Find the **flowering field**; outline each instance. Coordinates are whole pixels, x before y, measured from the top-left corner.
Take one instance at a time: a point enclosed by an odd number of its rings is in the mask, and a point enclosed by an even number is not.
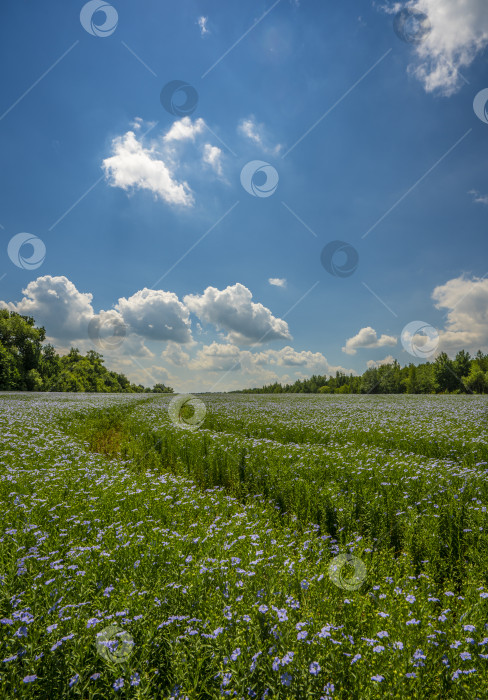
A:
[[[204,420],[195,430],[170,419],[170,396],[41,394],[0,394],[0,446],[2,523],[0,529],[0,697],[30,698],[346,698],[486,698],[488,685],[488,404],[483,396],[306,396],[202,395]]]

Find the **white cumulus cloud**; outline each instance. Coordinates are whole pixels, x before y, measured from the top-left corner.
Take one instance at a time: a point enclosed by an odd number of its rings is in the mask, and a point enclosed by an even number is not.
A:
[[[164,340],[185,343],[191,342],[191,336],[189,312],[185,305],[180,301],[175,293],[144,288],[127,299],[123,297],[119,299],[115,309],[119,311],[124,321],[131,330],[141,336],[153,340]]]
[[[195,141],[196,136],[202,133],[205,127],[205,123],[203,119],[199,118],[192,122],[191,117],[186,116],[179,120],[174,122],[167,133],[164,135],[163,139],[166,144],[175,141],[184,141],[188,140]]]
[[[383,7],[387,12],[395,13],[404,7],[423,13],[428,17],[431,28],[420,44],[415,45],[416,62],[409,67],[410,72],[421,81],[427,92],[434,92],[447,96],[454,94],[465,82],[462,73],[488,45],[488,3],[484,0],[412,0],[405,3],[395,3],[388,7]]]
[[[270,310],[261,304],[253,302],[251,291],[239,282],[222,290],[208,286],[202,295],[188,295],[184,297],[184,302],[200,319],[228,332],[227,340],[232,343],[245,345],[260,342],[266,342],[277,339],[291,339],[287,323],[283,320],[273,316]]]
[[[217,174],[217,175],[222,176],[223,172],[221,158],[222,160],[222,150],[219,148],[210,144],[205,144],[204,147],[203,158],[203,162],[209,165]]]
[[[186,182],[177,182],[169,162],[166,162],[154,143],[149,147],[145,147],[132,130],[123,135],[114,139],[112,143],[112,155],[103,160],[103,169],[109,185],[126,190],[135,189],[149,190],[168,203],[188,207],[193,205],[194,199],[191,190]]]
[[[440,331],[440,349],[450,353],[454,353],[462,349],[475,353],[478,349],[488,352],[488,279],[475,277],[471,279],[461,276],[436,287],[432,294],[437,309],[447,309],[445,328]]]
[[[374,368],[379,367],[383,365],[388,365],[393,363],[394,359],[392,355],[389,355],[383,359],[378,361],[372,360],[368,360],[367,363],[367,367],[370,368]]]
[[[358,348],[378,348],[386,346],[393,346],[397,344],[397,338],[383,334],[378,338],[376,331],[371,327],[363,327],[357,334],[346,341],[346,345],[342,347],[342,351],[350,355],[355,355]]]
[[[54,276],[46,275],[29,282],[26,288],[22,290],[24,297],[17,303],[0,302],[3,306],[20,314],[32,316],[38,325],[44,326],[48,337],[63,340],[86,338],[88,325],[94,314],[92,303],[93,295],[89,293],[81,293],[69,279],[64,276]]]
[[[270,285],[275,286],[282,287],[282,288],[286,287],[287,281],[285,278],[269,278],[268,281]]]

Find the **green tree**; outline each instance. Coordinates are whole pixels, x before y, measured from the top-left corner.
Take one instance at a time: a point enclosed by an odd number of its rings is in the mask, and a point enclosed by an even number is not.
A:
[[[468,375],[464,378],[464,382],[467,388],[476,393],[480,394],[488,392],[488,378],[487,373],[484,373],[479,363],[475,360],[472,364]]]
[[[410,364],[408,370],[408,375],[405,381],[406,390],[408,394],[414,394],[419,393],[419,384],[417,378],[417,370],[415,365]]]
[[[471,358],[469,352],[462,350],[456,354],[453,365],[454,371],[459,378],[466,377],[469,373],[471,365]]]
[[[443,351],[436,359],[434,363],[434,379],[436,387],[440,392],[450,392],[459,388],[460,380],[455,371],[453,361],[449,359],[448,355]]]

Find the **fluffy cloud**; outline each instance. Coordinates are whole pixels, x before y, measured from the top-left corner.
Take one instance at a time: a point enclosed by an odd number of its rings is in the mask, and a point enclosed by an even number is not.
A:
[[[191,337],[189,311],[174,293],[161,290],[152,290],[145,288],[128,298],[120,298],[115,308],[121,315],[124,321],[133,332],[146,338],[153,340],[173,341],[179,343],[187,343],[191,341]]]
[[[207,27],[208,17],[202,16],[200,16],[197,21],[197,23],[200,29],[202,37],[209,33],[209,31]]]
[[[342,347],[342,351],[350,355],[356,354],[358,348],[378,348],[386,346],[393,346],[397,344],[397,339],[391,336],[386,335],[382,335],[378,338],[376,331],[371,327],[364,327],[354,336],[346,341],[346,345]]]
[[[426,14],[430,20],[431,29],[422,42],[415,47],[417,61],[409,70],[422,82],[427,92],[435,92],[448,96],[453,94],[463,85],[462,70],[470,66],[476,57],[488,44],[488,3],[484,0],[412,0],[407,3],[396,3],[386,11],[396,12],[404,6]]]
[[[264,125],[258,124],[253,116],[246,119],[242,119],[238,124],[237,130],[239,134],[247,139],[264,151],[271,154],[278,154],[282,148],[281,144],[277,144],[276,146],[272,147],[268,144],[268,140],[265,134],[265,130]]]
[[[282,287],[282,288],[286,287],[287,280],[284,278],[269,278],[268,281],[270,285],[275,286]]]
[[[222,160],[222,150],[215,146],[209,144],[205,144],[204,147],[203,158],[203,162],[209,165],[215,171],[217,175],[222,176],[223,172],[221,158]]]
[[[212,344],[204,346],[197,354],[196,358],[190,366],[194,369],[201,369],[209,371],[235,371],[241,369],[240,360],[240,356],[241,352],[237,346],[233,345],[221,344],[214,342]]]
[[[174,122],[168,132],[164,135],[163,140],[166,143],[177,141],[195,141],[196,136],[203,132],[205,125],[204,119],[200,118],[192,122],[191,117],[185,116],[181,120]]]
[[[161,354],[161,358],[166,360],[175,366],[187,366],[190,360],[190,355],[183,350],[179,344],[172,342],[168,342],[167,346]]]
[[[32,316],[38,325],[45,326],[48,337],[67,341],[72,339],[87,338],[87,330],[89,321],[93,318],[94,312],[91,303],[93,298],[92,294],[79,292],[73,283],[64,276],[54,277],[47,275],[30,282],[22,292],[24,296],[18,303],[0,303],[5,307],[20,314]]]
[[[103,160],[103,168],[107,180],[111,186],[128,190],[132,188],[136,189],[149,190],[168,203],[188,207],[193,205],[194,199],[191,190],[186,182],[178,182],[175,178],[171,168],[158,151],[155,143],[147,149],[137,138],[133,131],[129,131],[122,136],[115,138],[112,143],[112,156]]]
[[[273,316],[270,310],[259,303],[252,302],[252,295],[249,289],[238,283],[221,291],[213,287],[208,287],[202,295],[188,295],[183,298],[187,307],[201,319],[214,325],[218,328],[228,331],[227,340],[232,343],[246,345],[280,339],[291,339],[287,323],[283,320]]]
[[[477,278],[469,279],[463,276],[450,280],[434,289],[432,296],[438,309],[447,309],[445,328],[440,331],[440,349],[453,354],[463,348],[473,353],[480,349],[484,352],[488,352],[488,279]]]
[[[394,359],[392,355],[389,355],[382,360],[377,361],[373,360],[368,360],[367,363],[367,367],[370,368],[374,368],[379,367],[383,365],[388,365],[393,363]]]
[[[190,316],[189,311],[174,293],[157,290],[143,289],[127,299],[121,297],[113,309],[101,310],[97,315],[92,306],[92,294],[79,292],[73,283],[64,276],[56,277],[47,275],[30,282],[23,291],[24,297],[17,303],[0,302],[1,306],[25,315],[33,316],[39,325],[43,325],[49,338],[64,346],[74,342],[82,341],[86,346],[93,345],[94,338],[102,340],[107,337],[118,336],[125,339],[119,352],[125,351],[144,357],[154,357],[144,345],[143,339],[173,341],[177,343],[191,343]]]

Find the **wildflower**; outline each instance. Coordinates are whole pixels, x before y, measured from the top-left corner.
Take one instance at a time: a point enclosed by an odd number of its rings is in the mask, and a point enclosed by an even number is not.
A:
[[[351,661],[351,665],[357,662],[358,660],[362,658],[362,655],[360,654],[356,654]]]
[[[332,683],[328,682],[324,687],[323,690],[326,694],[328,696],[333,694],[335,689],[335,687]]]
[[[130,681],[131,681],[130,685],[133,686],[138,686],[140,683],[140,677],[139,673],[135,672],[135,673],[131,675],[131,677]]]
[[[310,674],[314,676],[317,676],[321,669],[320,665],[316,662],[315,661],[310,664],[309,669]]]
[[[300,631],[297,636],[297,640],[301,640],[306,639],[307,635],[308,637],[308,632],[306,631]]]
[[[309,584],[307,580],[305,579],[301,581],[300,585],[303,591],[304,590],[308,590],[309,588]]]
[[[224,687],[228,685],[230,682],[232,677],[232,673],[228,672],[224,674],[222,684]]]
[[[416,602],[416,597],[413,595],[407,595],[405,599],[406,599],[407,602],[412,603]]]
[[[37,679],[37,675],[27,675],[29,676],[25,676],[23,680],[24,683],[29,683],[34,681]]]
[[[460,654],[460,658],[463,660],[469,660],[472,658],[470,653],[468,652],[463,652]]]
[[[9,625],[13,624],[13,620],[8,618],[2,618],[1,620],[0,618],[0,623],[4,624]]]
[[[281,661],[282,666],[286,665],[292,661],[294,656],[294,652],[287,652],[284,656]]]
[[[47,632],[50,633],[58,627],[59,626],[55,623],[47,627]]]
[[[464,631],[468,631],[472,632],[475,631],[476,627],[473,625],[464,625],[463,628]]]
[[[69,686],[70,688],[74,686],[78,681],[80,677],[79,674],[75,674],[70,680],[69,682]]]
[[[121,689],[124,685],[124,680],[123,678],[119,678],[113,683],[113,687],[116,691],[117,690]]]
[[[384,676],[380,675],[376,675],[371,677],[371,680],[378,682],[382,682],[384,680]]]
[[[389,636],[387,631],[381,631],[377,633],[377,637],[381,638]]]
[[[406,624],[407,625],[416,625],[420,624],[420,620],[415,620],[413,617],[412,619],[407,621]]]
[[[263,604],[257,609],[263,614],[264,614],[268,611],[269,607]]]
[[[373,648],[373,652],[378,653],[382,652],[385,648],[385,647],[381,645],[378,645]]]
[[[416,678],[417,676],[415,672],[409,672],[411,673],[407,673],[404,675],[408,678]]]
[[[291,683],[292,679],[292,677],[290,674],[286,673],[285,673],[281,675],[281,681],[282,685],[289,687]]]
[[[252,658],[252,663],[250,669],[252,673],[255,670],[257,662],[258,657],[263,653],[261,652],[257,652]]]
[[[236,661],[238,657],[239,657],[241,653],[241,649],[239,648],[238,648],[234,650],[231,655],[231,659],[232,661]]]
[[[15,632],[14,636],[20,637],[25,636],[27,636],[27,628],[26,626],[22,626]]]
[[[278,671],[280,666],[280,659],[277,657],[275,657],[273,661],[272,666],[273,671]]]
[[[95,673],[90,676],[90,678],[93,680],[98,680],[98,678],[100,678],[101,673]]]

